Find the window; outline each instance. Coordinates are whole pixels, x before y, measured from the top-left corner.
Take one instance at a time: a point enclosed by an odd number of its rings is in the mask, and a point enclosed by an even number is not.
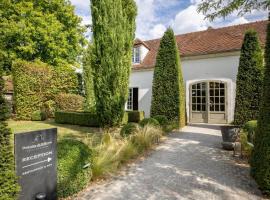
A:
[[[138,88],[129,88],[129,91],[127,105],[127,110],[138,110]]]
[[[140,63],[140,48],[139,47],[135,47],[134,49],[133,47],[132,58],[132,62],[135,63]]]

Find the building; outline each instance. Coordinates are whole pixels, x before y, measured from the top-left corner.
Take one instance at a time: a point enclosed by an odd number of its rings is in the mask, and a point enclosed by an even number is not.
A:
[[[175,36],[179,48],[182,68],[186,91],[186,103],[187,119],[188,123],[229,123],[233,121],[234,117],[235,98],[236,78],[238,70],[240,51],[246,29],[253,29],[257,31],[259,36],[260,41],[263,48],[266,38],[267,21],[260,21],[251,23],[214,29],[210,27],[208,30],[179,35]],[[159,47],[160,39],[145,41],[137,39],[134,44],[133,55],[132,59],[133,63],[132,72],[130,77],[129,90],[129,96],[126,108],[128,110],[144,110],[146,117],[150,116],[151,101],[152,93],[152,84],[153,74],[157,52]]]

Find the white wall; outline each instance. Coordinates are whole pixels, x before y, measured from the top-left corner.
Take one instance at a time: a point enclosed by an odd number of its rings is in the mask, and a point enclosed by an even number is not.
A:
[[[218,57],[211,58],[189,59],[183,59],[181,64],[182,64],[183,75],[186,86],[187,89],[189,84],[198,80],[225,80],[228,84],[228,122],[231,122],[233,120],[233,116],[235,93],[235,84],[238,68],[239,58],[238,54],[234,56]],[[148,71],[132,71],[130,78],[130,87],[139,87],[139,110],[144,110],[147,117],[149,117],[150,113],[151,98],[152,94],[152,89],[153,69]],[[188,103],[189,99],[187,97],[187,110],[188,108]]]

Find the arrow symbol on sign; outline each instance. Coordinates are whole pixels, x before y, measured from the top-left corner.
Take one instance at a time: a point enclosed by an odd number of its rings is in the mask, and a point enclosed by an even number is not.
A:
[[[22,167],[22,168],[26,168],[32,166],[37,165],[41,163],[47,162],[51,162],[52,158],[50,157],[49,157],[45,160],[41,161],[27,165]]]

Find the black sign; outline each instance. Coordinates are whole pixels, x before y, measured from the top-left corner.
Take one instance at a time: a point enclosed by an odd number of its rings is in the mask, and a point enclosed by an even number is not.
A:
[[[20,200],[35,200],[37,194],[42,193],[46,194],[46,200],[53,200],[57,199],[56,191],[57,181],[57,162],[56,164],[57,156],[57,129],[51,129],[15,134],[15,150],[16,172],[19,178],[19,182],[21,187]]]

